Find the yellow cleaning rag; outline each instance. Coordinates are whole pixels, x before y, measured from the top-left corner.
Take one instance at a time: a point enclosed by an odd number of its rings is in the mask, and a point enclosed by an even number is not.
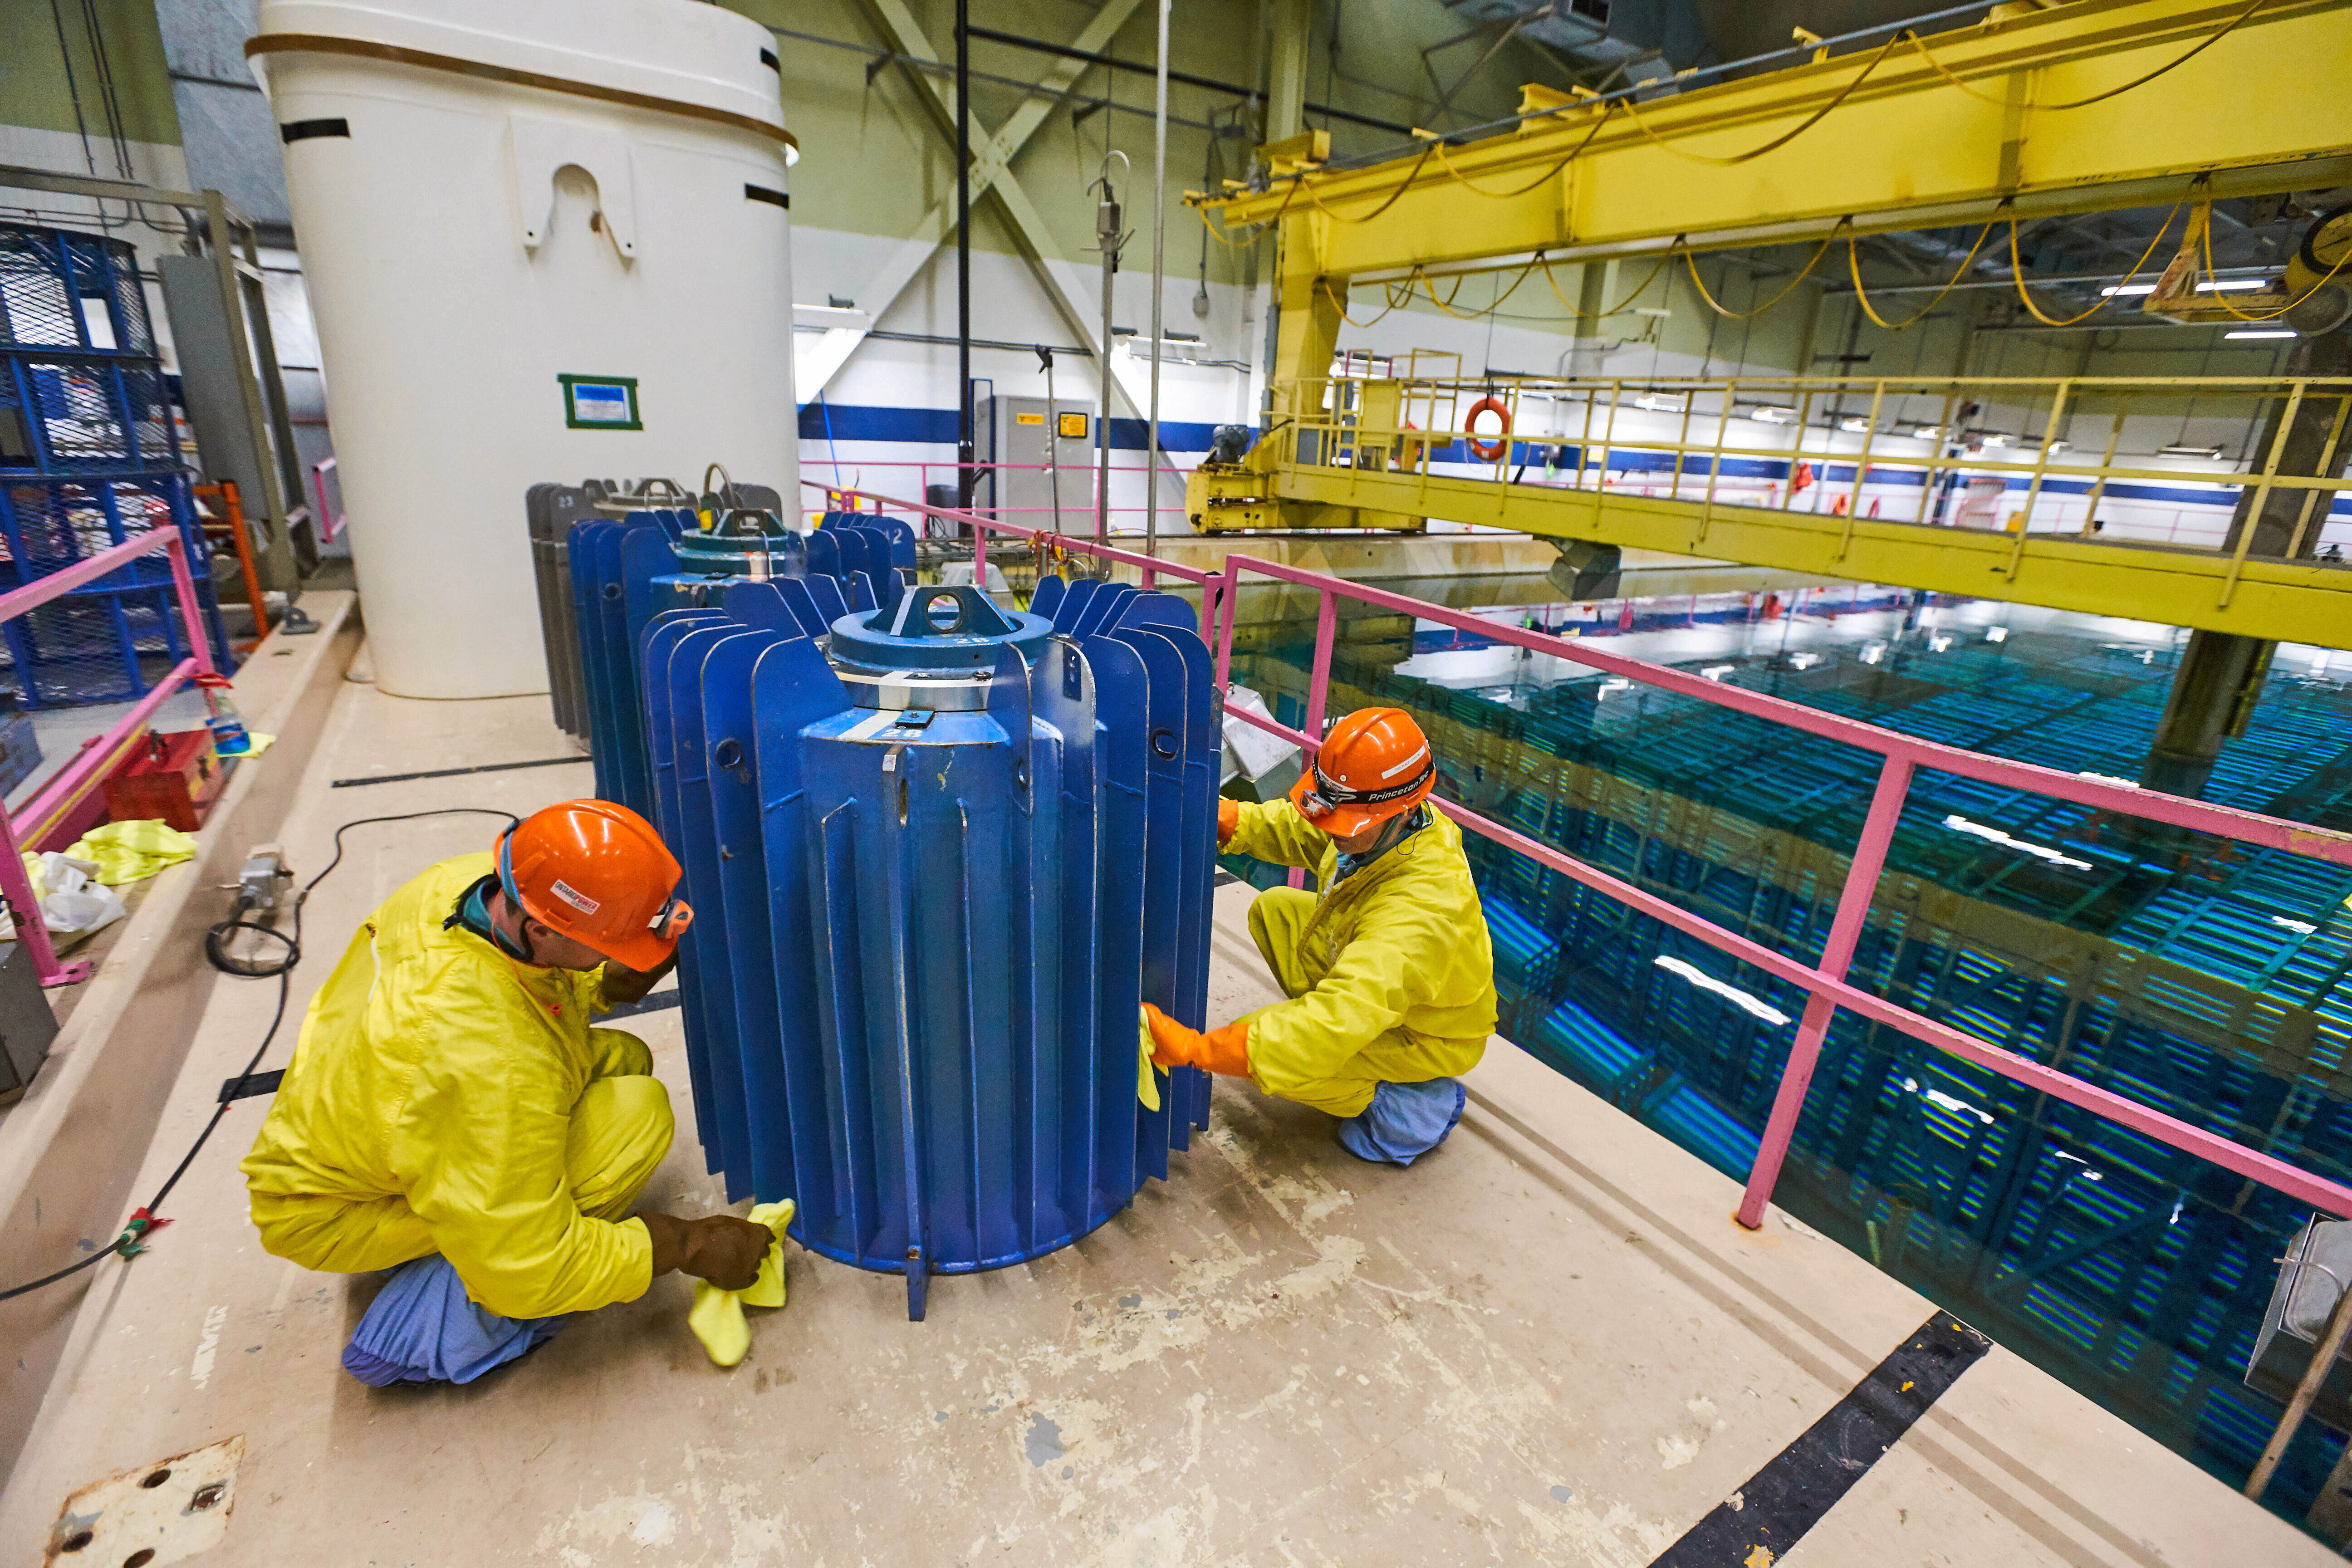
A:
[[[1150,1029],[1148,1015],[1139,1014],[1139,1048],[1138,1098],[1146,1109],[1156,1111],[1162,1107],[1157,1081],[1156,1071],[1152,1060],[1155,1044]]]
[[[95,879],[103,885],[115,886],[144,879],[171,866],[195,858],[197,840],[158,819],[137,819],[109,823],[91,829],[65,851],[69,858],[95,863],[100,868]]]
[[[777,1237],[763,1258],[753,1284],[742,1291],[729,1291],[705,1281],[698,1282],[687,1322],[716,1364],[725,1368],[739,1364],[748,1352],[751,1340],[743,1307],[782,1308],[786,1303],[786,1289],[782,1272],[782,1244],[785,1227],[795,1214],[795,1203],[788,1198],[778,1203],[755,1205],[748,1216],[752,1222],[767,1224]]]

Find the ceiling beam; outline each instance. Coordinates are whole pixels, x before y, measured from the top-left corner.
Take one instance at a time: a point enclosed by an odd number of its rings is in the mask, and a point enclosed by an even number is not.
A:
[[[804,405],[818,397],[890,307],[954,233],[955,213],[952,197],[933,205],[907,238],[892,250],[862,290],[866,327],[830,329],[795,358],[796,401]],[[1035,90],[993,134],[987,135],[974,147],[971,177],[972,199],[977,203],[999,178],[1008,177],[1012,162],[1055,107],[1074,88],[1089,66],[1086,61],[1057,59],[1045,70]],[[937,57],[901,0],[863,0],[869,16],[898,52],[936,63]],[[1107,47],[1139,6],[1141,0],[1108,0],[1072,46],[1076,51],[1091,55]],[[953,94],[927,72],[907,69],[933,123],[953,142]]]
[[[996,152],[1016,128],[1024,141],[1053,106],[1032,98],[1008,121],[1004,132],[989,140],[973,156],[974,195],[983,186],[1001,209],[1042,290],[1082,346],[1097,358],[1108,355],[1115,389],[1135,416],[1142,417],[1150,401],[1142,362],[1109,353],[1113,345],[1100,340],[1098,300],[1090,310],[1073,299],[1046,263],[1060,249],[1042,215],[1011,171],[1008,156]],[[860,0],[896,50],[919,59],[937,58],[902,0]],[[928,73],[908,69],[938,128],[951,142],[954,131],[954,103],[951,92]],[[1108,43],[1119,24],[1111,23],[1099,39],[1088,40],[1116,13],[1122,23],[1140,0],[1110,0],[1081,36],[1078,46],[1093,53]],[[1162,479],[1173,479],[1180,500],[1182,479],[1167,460],[1164,447],[1158,456]],[[1082,62],[1060,62],[1084,70]]]

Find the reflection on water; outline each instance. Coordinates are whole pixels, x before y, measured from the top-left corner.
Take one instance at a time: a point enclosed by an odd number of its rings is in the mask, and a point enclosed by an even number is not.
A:
[[[2158,828],[2017,791],[1927,772],[1915,786],[1852,972],[1855,981],[1956,1027],[2340,1180],[2352,1180],[2352,868]],[[2281,1255],[2306,1213],[2268,1189],[1843,1014],[1830,1035],[1777,1201],[2233,1485],[2242,1482],[2282,1408],[2240,1382]],[[1376,700],[1413,710],[1440,748],[1445,793],[1757,941],[1817,959],[1878,763],[1874,754],[1425,624],[1412,639],[1342,647],[1334,658],[1330,713]],[[1842,588],[1800,600],[1652,600],[1529,611],[1527,619],[1717,679],[1976,751],[2130,781],[2138,775],[2185,633],[2011,606]],[[1733,1176],[1748,1170],[1803,1001],[1801,993],[1474,837],[1510,1038]],[[2352,655],[2282,647],[2245,734],[2227,743],[2206,798],[2300,821],[2352,829]],[[1236,659],[1235,678],[1265,693],[1284,722],[1303,721],[1309,622],[1294,643]],[[2265,1500],[2300,1521],[2344,1444],[2308,1422]]]

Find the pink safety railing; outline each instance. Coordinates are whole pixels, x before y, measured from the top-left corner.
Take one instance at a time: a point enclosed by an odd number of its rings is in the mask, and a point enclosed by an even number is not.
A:
[[[16,617],[159,549],[169,555],[177,603],[191,654],[173,666],[144,697],[101,735],[89,742],[16,814],[0,808],[0,894],[9,906],[17,935],[30,953],[37,980],[47,988],[86,979],[92,968],[87,961],[61,963],[48,936],[23,857],[19,824],[31,824],[30,841],[37,842],[99,784],[122,742],[138,732],[168,698],[194,676],[216,673],[184,542],[177,529],[167,525],[133,537],[96,555],[0,595],[0,623]]]
[[[2224,838],[2352,866],[2352,836],[1947,746],[1630,657],[1288,565],[1228,552],[1222,574],[1187,567],[1081,538],[861,492],[845,492],[889,509],[973,525],[976,580],[983,581],[988,532],[1050,539],[1066,550],[1138,568],[1147,588],[1164,575],[1198,585],[1220,691],[1229,687],[1238,585],[1246,573],[1316,591],[1318,610],[1305,726],[1297,730],[1234,707],[1225,711],[1298,746],[1310,760],[1322,732],[1339,598],[1467,631],[1879,754],[1883,762],[1818,965],[1775,951],[1441,796],[1432,801],[1458,824],[1809,994],[1736,1218],[1750,1229],[1759,1226],[1785,1160],[1832,1017],[1840,1007],[2338,1216],[2352,1217],[2352,1189],[2012,1051],[1988,1043],[1848,983],[1845,978],[1916,773],[1928,768]]]

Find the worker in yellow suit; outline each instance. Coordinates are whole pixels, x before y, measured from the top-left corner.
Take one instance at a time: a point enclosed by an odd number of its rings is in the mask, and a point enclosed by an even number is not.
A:
[[[641,1297],[655,1276],[677,1268],[732,1290],[750,1286],[774,1236],[767,1226],[723,1215],[695,1220],[628,1211],[673,1141],[672,1110],[646,1045],[629,1033],[591,1026],[593,1014],[638,999],[675,963],[675,942],[692,912],[672,894],[681,870],[651,826],[622,805],[583,799],[548,808],[505,830],[492,854],[465,855],[432,867],[394,893],[364,923],[310,1005],[294,1057],[243,1171],[265,1249],[310,1268],[341,1273],[399,1269],[370,1307],[343,1357],[347,1368],[368,1383],[468,1381],[551,1336],[569,1315]]]
[[[1256,804],[1220,801],[1220,848],[1317,872],[1318,891],[1268,889],[1250,907],[1249,931],[1288,1000],[1202,1034],[1146,1007],[1158,1066],[1189,1065],[1248,1079],[1262,1091],[1318,1108],[1340,1119],[1339,1142],[1361,1159],[1406,1165],[1441,1142],[1458,1121],[1467,1094],[1454,1078],[1478,1063],[1497,1019],[1491,942],[1456,826],[1425,804],[1435,782],[1434,756],[1412,716],[1396,708],[1363,709],[1336,722],[1287,801]]]

